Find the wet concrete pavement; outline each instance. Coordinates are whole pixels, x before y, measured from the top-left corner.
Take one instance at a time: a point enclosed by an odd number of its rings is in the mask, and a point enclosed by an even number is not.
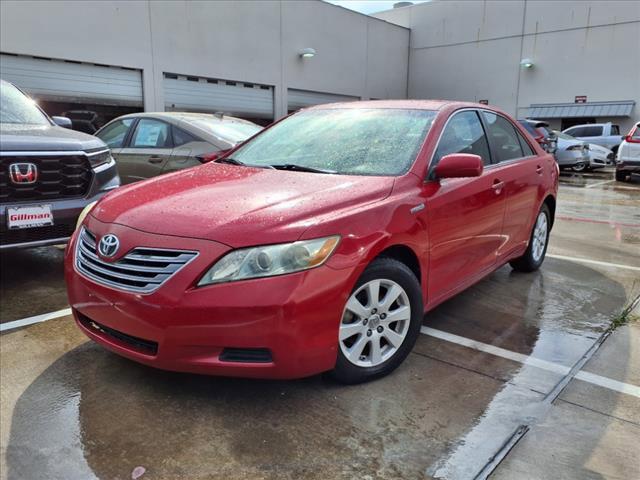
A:
[[[277,382],[214,378],[157,371],[125,360],[86,340],[68,316],[4,333],[0,339],[0,444],[0,477],[10,479],[128,479],[136,466],[146,467],[143,479],[206,478],[474,478],[498,452],[505,455],[491,476],[500,479],[640,478],[637,446],[640,442],[640,397],[640,359],[640,324],[619,328],[595,349],[616,312],[640,289],[640,223],[640,182],[617,185],[608,173],[563,176],[556,221],[547,260],[540,272],[519,275],[506,266],[426,316],[424,332],[406,363],[389,377],[368,384],[348,387],[335,384],[320,376],[294,382]],[[1,322],[6,322],[67,307],[61,273],[62,251],[51,248],[2,255]],[[526,432],[509,452],[502,447],[523,428]],[[629,393],[621,393],[621,385],[630,385]]]

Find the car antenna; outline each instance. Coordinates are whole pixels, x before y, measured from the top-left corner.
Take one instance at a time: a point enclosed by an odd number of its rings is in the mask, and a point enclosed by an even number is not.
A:
[[[224,113],[219,111],[217,112],[215,112],[214,115],[215,116],[221,119],[223,119],[224,115]]]

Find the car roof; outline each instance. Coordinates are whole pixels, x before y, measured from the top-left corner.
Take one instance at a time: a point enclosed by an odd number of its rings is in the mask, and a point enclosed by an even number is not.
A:
[[[178,122],[182,120],[188,122],[189,120],[202,119],[217,120],[223,122],[228,121],[246,123],[252,123],[250,121],[224,114],[203,113],[189,112],[135,112],[118,117],[118,119],[127,118],[154,118],[163,119],[170,121]]]
[[[378,108],[385,109],[407,109],[430,110],[443,110],[445,107],[454,109],[461,108],[487,108],[494,111],[494,109],[483,104],[456,101],[442,100],[367,100],[363,101],[359,101],[332,103],[313,106],[305,109],[306,110],[337,109],[374,109]]]

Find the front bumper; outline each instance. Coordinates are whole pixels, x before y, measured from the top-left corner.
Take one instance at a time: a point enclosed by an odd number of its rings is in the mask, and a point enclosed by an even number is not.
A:
[[[332,369],[335,365],[338,343],[338,331],[344,305],[350,292],[353,272],[349,269],[337,270],[324,266],[304,272],[267,278],[241,281],[196,288],[195,284],[204,272],[230,248],[225,245],[205,240],[149,234],[117,225],[102,224],[91,217],[89,228],[100,237],[108,231],[127,241],[123,251],[130,249],[132,245],[156,248],[176,248],[199,251],[199,255],[170,278],[155,292],[145,295],[117,290],[94,282],[78,273],[74,265],[76,237],[72,238],[67,251],[65,271],[69,299],[78,327],[89,337],[115,353],[144,364],[167,370],[227,376],[288,379],[304,377]],[[254,352],[268,352],[269,356],[253,361],[223,354],[235,350]]]
[[[86,205],[98,200],[107,193],[121,185],[115,161],[107,163],[94,169],[92,182],[86,195],[80,198],[58,199],[25,202],[0,205],[0,250],[6,250],[18,248],[25,248],[59,244],[67,242],[74,230],[79,215]],[[27,206],[41,203],[46,204],[51,204],[54,224],[53,226],[31,228],[18,230],[9,230],[7,226],[7,207]]]

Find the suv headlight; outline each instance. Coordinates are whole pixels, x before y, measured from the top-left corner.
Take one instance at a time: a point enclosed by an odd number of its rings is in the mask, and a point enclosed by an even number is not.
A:
[[[88,158],[92,168],[95,168],[106,163],[110,162],[112,158],[111,155],[111,151],[108,149],[103,149],[93,152],[85,152]]]
[[[283,244],[238,249],[229,253],[223,257],[211,267],[198,283],[198,286],[228,282],[247,279],[273,276],[286,274],[311,269],[321,265],[330,257],[339,242],[340,236],[332,236],[323,238]]]

